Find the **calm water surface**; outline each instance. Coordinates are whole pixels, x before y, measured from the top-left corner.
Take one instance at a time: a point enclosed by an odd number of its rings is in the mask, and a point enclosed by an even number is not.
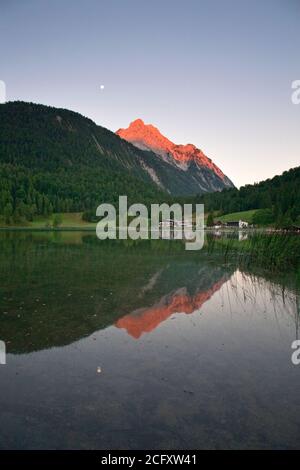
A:
[[[220,259],[204,253],[186,252],[178,242],[163,241],[141,242],[100,242],[92,234],[74,233],[0,233],[0,339],[6,342],[8,364],[0,366],[0,448],[7,449],[139,449],[298,448],[300,440],[300,367],[291,363],[291,344],[298,336],[299,312],[299,297],[294,287],[293,276],[275,276],[252,269],[243,270],[234,264],[224,265]]]

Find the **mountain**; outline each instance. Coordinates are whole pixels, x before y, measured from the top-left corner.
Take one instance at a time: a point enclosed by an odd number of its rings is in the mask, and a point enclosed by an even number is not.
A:
[[[39,214],[47,215],[52,212],[76,212],[95,209],[102,202],[117,203],[119,194],[127,194],[130,201],[147,203],[165,199],[166,195],[153,181],[149,174],[141,167],[139,151],[134,147],[126,143],[112,132],[75,112],[31,103],[19,102],[0,104],[0,214],[4,214],[7,220],[13,218],[16,222],[20,217],[32,220],[32,215]]]
[[[218,191],[225,188],[235,187],[230,180],[206,155],[193,144],[179,145],[172,142],[167,138],[161,134],[157,128],[150,124],[145,124],[140,118],[131,123],[127,129],[120,129],[115,133],[125,140],[131,143],[140,149],[153,152],[161,156],[162,160],[186,174],[193,188],[198,187],[196,192],[201,193],[205,192]]]
[[[91,120],[75,112],[37,104],[22,102],[10,102],[0,105],[0,214],[4,215],[6,220],[24,218],[31,220],[35,214],[47,215],[52,212],[67,212],[92,211],[102,202],[117,204],[119,195],[126,194],[130,203],[135,202],[149,203],[166,201],[175,196],[195,195],[208,190],[216,190],[225,187],[223,179],[206,167],[198,177],[189,170],[185,172],[180,165],[171,163],[159,154],[138,148],[107,129],[97,125]]]

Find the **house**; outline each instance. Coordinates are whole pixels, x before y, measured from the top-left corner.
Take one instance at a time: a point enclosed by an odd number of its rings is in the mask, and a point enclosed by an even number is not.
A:
[[[188,228],[192,229],[193,228],[193,224],[192,221],[167,219],[166,219],[159,223],[159,227],[162,228],[172,228],[177,229],[184,228]]]
[[[239,221],[239,228],[243,229],[244,228],[248,228],[248,224],[249,226],[248,222],[240,220]]]
[[[192,229],[193,227],[193,225],[192,221],[187,221],[183,220],[181,221],[177,221],[175,220],[174,224],[175,228],[186,228],[184,227]]]
[[[230,221],[226,223],[226,226],[229,227],[239,227],[239,222],[237,221]]]
[[[227,225],[229,227],[236,227],[241,229],[246,228],[247,228],[249,224],[248,223],[248,222],[241,220],[237,221],[231,221],[227,222],[226,226]]]
[[[162,228],[174,228],[175,224],[174,220],[170,219],[167,219],[163,220],[163,221],[159,223],[159,227]]]
[[[226,224],[219,220],[214,223],[214,227],[215,229],[219,229],[226,226]]]

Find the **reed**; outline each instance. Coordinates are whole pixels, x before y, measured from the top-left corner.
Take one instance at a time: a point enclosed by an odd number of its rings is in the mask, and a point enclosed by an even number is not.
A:
[[[292,269],[293,270],[300,271],[300,236],[296,234],[283,233],[277,234],[255,233],[246,240],[241,241],[231,238],[223,238],[221,239],[211,238],[207,240],[207,251],[212,254],[221,251],[224,258],[225,262],[236,261],[245,265],[255,264],[259,264],[263,266],[267,269],[276,271],[280,270],[285,271]]]

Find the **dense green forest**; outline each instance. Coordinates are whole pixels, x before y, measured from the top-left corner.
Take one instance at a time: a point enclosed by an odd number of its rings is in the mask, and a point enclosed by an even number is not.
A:
[[[24,220],[33,220],[34,215],[49,215],[55,212],[71,212],[90,211],[94,213],[97,206],[102,202],[110,202],[117,205],[119,194],[126,194],[132,202],[137,200],[148,204],[159,199],[160,195],[151,185],[148,186],[140,180],[115,172],[112,179],[110,172],[104,169],[90,170],[84,167],[66,171],[62,170],[52,173],[38,171],[33,174],[31,170],[22,166],[10,164],[0,164],[0,212],[4,217],[6,223],[17,222]]]
[[[204,203],[206,212],[216,212],[220,215],[228,213],[250,210],[251,209],[260,209],[254,216],[253,220],[254,224],[261,225],[274,223],[279,226],[289,226],[296,222],[300,226],[300,166],[285,172],[281,175],[266,180],[256,184],[243,186],[239,190],[235,188],[224,190],[220,192],[206,194],[194,199],[198,202]]]
[[[133,146],[127,144],[113,133],[95,124],[90,120],[74,112],[29,103],[16,102],[0,105],[0,212],[7,223],[17,223],[23,220],[31,220],[36,215],[48,215],[54,212],[76,212],[95,209],[102,202],[117,203],[119,195],[126,194],[131,202],[141,201],[147,204],[165,198],[165,193],[157,188],[148,174],[140,170]],[[130,161],[132,166],[128,169]]]

